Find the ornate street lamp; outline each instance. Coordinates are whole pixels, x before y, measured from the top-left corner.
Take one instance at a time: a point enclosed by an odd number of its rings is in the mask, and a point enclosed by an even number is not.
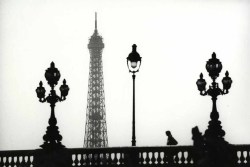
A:
[[[133,81],[133,112],[132,129],[132,146],[136,146],[136,142],[135,129],[135,73],[139,71],[141,64],[141,58],[139,54],[136,50],[136,46],[137,47],[134,43],[132,46],[132,52],[128,55],[127,60],[127,64],[129,71],[130,72],[134,74],[132,75]]]
[[[47,128],[46,134],[43,136],[44,142],[40,147],[44,149],[53,149],[64,148],[65,146],[61,144],[62,137],[59,133],[57,125],[56,127],[57,122],[54,111],[55,105],[58,101],[60,102],[65,100],[67,95],[68,95],[69,88],[67,84],[65,78],[63,81],[63,85],[60,86],[61,96],[59,97],[54,89],[54,88],[57,84],[57,83],[60,78],[60,73],[58,69],[54,67],[56,66],[55,65],[53,61],[50,65],[50,68],[47,69],[45,73],[45,77],[47,81],[51,88],[49,95],[45,98],[45,93],[46,91],[43,85],[42,81],[40,81],[39,86],[36,90],[37,96],[38,97],[40,102],[44,103],[45,102],[50,103],[51,110],[51,114],[49,120],[49,125]]]
[[[199,91],[202,96],[208,95],[212,97],[213,107],[212,106],[212,111],[210,115],[211,121],[209,121],[209,125],[207,131],[206,129],[204,138],[211,141],[214,139],[223,139],[225,132],[220,125],[221,123],[219,120],[219,114],[217,110],[216,104],[217,96],[222,95],[229,93],[228,91],[230,88],[232,83],[232,79],[229,76],[229,74],[227,70],[225,74],[226,76],[222,79],[223,89],[220,89],[216,80],[220,73],[222,69],[222,65],[219,59],[216,58],[216,54],[214,53],[213,52],[212,57],[212,58],[208,60],[206,65],[206,69],[213,81],[211,85],[207,91],[206,88],[206,82],[203,78],[203,74],[201,72],[200,76],[200,80],[199,78],[196,83]]]

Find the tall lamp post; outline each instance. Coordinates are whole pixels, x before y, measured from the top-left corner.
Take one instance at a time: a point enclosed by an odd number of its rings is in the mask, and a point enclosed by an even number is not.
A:
[[[211,114],[210,115],[211,121],[209,121],[209,125],[207,131],[206,129],[205,134],[204,136],[206,141],[214,142],[218,140],[216,139],[223,139],[225,132],[222,128],[221,123],[219,120],[219,114],[217,110],[216,104],[217,96],[222,95],[228,94],[232,83],[232,79],[229,76],[228,70],[227,72],[226,70],[225,77],[222,79],[223,89],[220,89],[218,84],[216,81],[217,78],[222,69],[222,65],[219,59],[216,58],[216,54],[214,53],[213,52],[212,57],[212,58],[207,61],[206,65],[206,69],[212,79],[212,83],[208,90],[206,90],[206,82],[203,78],[203,74],[201,72],[200,76],[200,80],[199,78],[196,83],[199,91],[200,91],[200,95],[204,96],[208,95],[212,97],[212,101],[213,105]]]
[[[133,112],[132,129],[132,146],[136,146],[136,142],[135,127],[135,73],[140,71],[139,70],[141,65],[141,58],[139,54],[136,50],[136,46],[137,47],[134,43],[132,46],[132,52],[128,55],[127,60],[127,64],[129,71],[130,72],[134,75],[132,75],[133,81]]]
[[[54,62],[50,63],[50,68],[47,69],[45,73],[45,77],[47,81],[51,88],[49,95],[45,98],[45,93],[46,91],[43,85],[42,81],[40,81],[39,86],[36,90],[37,96],[38,97],[40,102],[43,103],[45,102],[50,103],[51,110],[51,114],[49,120],[49,125],[47,128],[46,134],[43,136],[44,142],[40,147],[44,149],[55,149],[64,148],[65,146],[61,144],[62,137],[59,133],[58,128],[56,125],[57,124],[57,120],[55,116],[55,105],[58,101],[60,102],[65,100],[67,95],[68,95],[69,88],[64,78],[63,83],[60,87],[61,96],[59,97],[54,89],[54,88],[57,84],[57,83],[61,76],[59,71],[55,66]]]

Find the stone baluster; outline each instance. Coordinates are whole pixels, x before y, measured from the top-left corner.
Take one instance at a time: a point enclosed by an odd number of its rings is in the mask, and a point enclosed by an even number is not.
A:
[[[27,163],[26,161],[27,166],[31,166],[32,163],[31,156],[28,156],[27,159]]]
[[[156,160],[155,156],[157,153],[156,152],[152,152],[151,164],[153,165],[156,164]]]
[[[179,156],[179,152],[175,154],[173,154],[174,163],[178,164],[180,159]]]
[[[76,154],[75,157],[75,166],[79,166],[80,161],[79,160],[79,155],[81,154]]]
[[[249,164],[250,162],[250,152],[249,151],[246,151],[247,153],[246,161],[248,161],[245,163]]]
[[[91,155],[91,157],[90,161],[92,166],[95,165],[95,154],[93,153],[89,155]]]
[[[181,156],[180,161],[181,159],[181,164],[185,164],[186,159],[185,158],[185,154],[184,156],[185,152],[186,151],[181,151]]]
[[[117,153],[115,151],[114,156],[113,162],[116,166],[118,162],[117,156]]]
[[[138,161],[140,162],[137,162],[141,165],[145,164],[144,163],[144,153],[143,152],[139,152],[138,159],[139,157]]]
[[[145,162],[146,160],[146,165],[149,165],[150,160],[149,155],[148,151],[147,153],[146,151],[146,155]]]
[[[86,154],[81,154],[80,159],[80,165],[81,167],[85,165],[86,165],[85,158],[86,158]]]
[[[86,165],[90,165],[90,160],[91,162],[90,156],[91,155],[87,153],[86,156]]]
[[[6,157],[6,159],[5,166],[8,167],[10,164],[10,157]]]
[[[120,153],[120,165],[124,165],[124,153]]]
[[[25,166],[25,156],[22,156],[21,161],[21,166]]]
[[[167,152],[164,152],[163,157],[163,164],[168,164],[168,157],[166,156],[168,156]]]
[[[243,151],[240,151],[240,164],[243,164],[245,159],[243,153]]]
[[[109,153],[108,161],[108,165],[111,165],[112,163],[112,159],[111,155],[113,154]]]
[[[161,156],[161,152],[160,151],[156,153],[158,153],[158,155],[156,160],[157,162],[157,164],[161,164],[161,159],[162,161]]]

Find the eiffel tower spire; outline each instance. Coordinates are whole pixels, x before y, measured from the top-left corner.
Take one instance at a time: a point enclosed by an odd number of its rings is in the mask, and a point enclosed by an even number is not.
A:
[[[95,12],[95,30],[97,30],[97,12]]]

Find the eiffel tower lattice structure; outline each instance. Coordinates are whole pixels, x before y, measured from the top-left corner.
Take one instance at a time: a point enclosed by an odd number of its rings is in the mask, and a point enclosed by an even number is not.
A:
[[[102,53],[104,46],[102,37],[98,34],[97,27],[97,15],[95,12],[95,29],[93,35],[90,37],[88,47],[90,54],[89,76],[88,91],[87,111],[86,116],[85,134],[84,141],[84,147],[90,148],[103,147],[107,147],[108,145],[107,131],[106,118],[105,104],[104,83],[103,74]]]

